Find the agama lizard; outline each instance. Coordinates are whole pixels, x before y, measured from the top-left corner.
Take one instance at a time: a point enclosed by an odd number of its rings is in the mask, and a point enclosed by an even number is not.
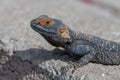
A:
[[[76,33],[73,31],[68,27],[61,21],[60,20],[49,17],[46,15],[41,15],[41,16],[37,18],[32,20],[31,22],[31,26],[34,30],[40,34],[52,45],[56,47],[61,47],[65,49],[64,51],[68,54],[74,57],[74,56],[78,56],[79,57],[79,61],[78,59],[77,63],[82,66],[90,62],[94,62],[109,65],[119,65],[120,63],[120,43],[106,40],[95,36],[82,33]]]

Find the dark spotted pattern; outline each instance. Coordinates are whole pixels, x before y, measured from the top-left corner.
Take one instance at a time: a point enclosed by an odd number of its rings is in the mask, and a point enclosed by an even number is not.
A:
[[[77,61],[81,66],[86,64],[90,62],[90,61],[104,64],[111,65],[116,64],[116,65],[120,64],[120,43],[106,40],[92,35],[88,35],[83,33],[76,33],[74,32],[70,29],[61,21],[57,19],[49,18],[48,16],[44,15],[41,16],[31,21],[31,26],[34,30],[40,34],[52,45],[56,47],[61,47],[65,49],[66,53],[67,53],[74,57],[75,56],[79,57],[79,60]],[[49,25],[45,25],[47,24],[46,21],[44,21],[40,23],[37,22],[43,20],[47,20],[52,23],[49,26],[49,28],[45,28]],[[57,30],[62,28],[69,32],[64,33],[63,29],[62,32],[62,36],[61,36],[59,31]]]

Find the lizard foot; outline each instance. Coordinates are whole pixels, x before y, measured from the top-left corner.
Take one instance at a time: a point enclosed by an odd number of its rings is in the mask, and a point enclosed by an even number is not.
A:
[[[72,67],[70,68],[78,69],[76,68],[81,67],[83,66],[79,63],[70,61],[69,62],[68,64]]]
[[[69,70],[73,68],[72,73],[74,73],[77,68],[82,67],[82,65],[78,63],[70,61],[69,63],[68,61],[68,65],[66,67],[62,67],[61,69],[63,73],[65,73]]]

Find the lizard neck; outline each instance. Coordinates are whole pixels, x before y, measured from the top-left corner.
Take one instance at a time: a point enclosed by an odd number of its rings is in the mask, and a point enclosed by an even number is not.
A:
[[[75,41],[78,41],[82,43],[91,44],[93,45],[94,43],[97,44],[97,42],[102,41],[101,39],[92,35],[90,35],[83,33],[79,32],[75,32],[69,29],[70,34],[71,38],[71,43]],[[99,41],[94,41],[97,40]]]
[[[92,41],[90,40],[98,37],[91,35],[90,35],[83,33],[79,32],[75,32],[70,29],[69,30],[71,38],[71,42],[75,40],[83,40]]]
[[[80,33],[76,32],[75,32],[70,29],[69,28],[69,33],[71,38],[71,42],[74,40],[80,38],[78,36],[83,33],[78,32]]]

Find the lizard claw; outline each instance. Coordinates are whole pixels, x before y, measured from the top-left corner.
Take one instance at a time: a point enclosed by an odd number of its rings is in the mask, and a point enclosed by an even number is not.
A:
[[[83,66],[79,63],[70,61],[69,64],[71,67],[71,68],[78,69],[76,68],[81,67]]]
[[[66,67],[62,67],[61,70],[63,73],[63,74],[67,72],[67,71],[71,69],[70,66],[64,66]]]
[[[69,61],[67,66],[66,67],[62,67],[61,70],[64,74],[65,73],[69,70],[73,68],[72,73],[74,73],[74,72],[78,67],[82,67],[82,65],[78,63],[70,61]]]

